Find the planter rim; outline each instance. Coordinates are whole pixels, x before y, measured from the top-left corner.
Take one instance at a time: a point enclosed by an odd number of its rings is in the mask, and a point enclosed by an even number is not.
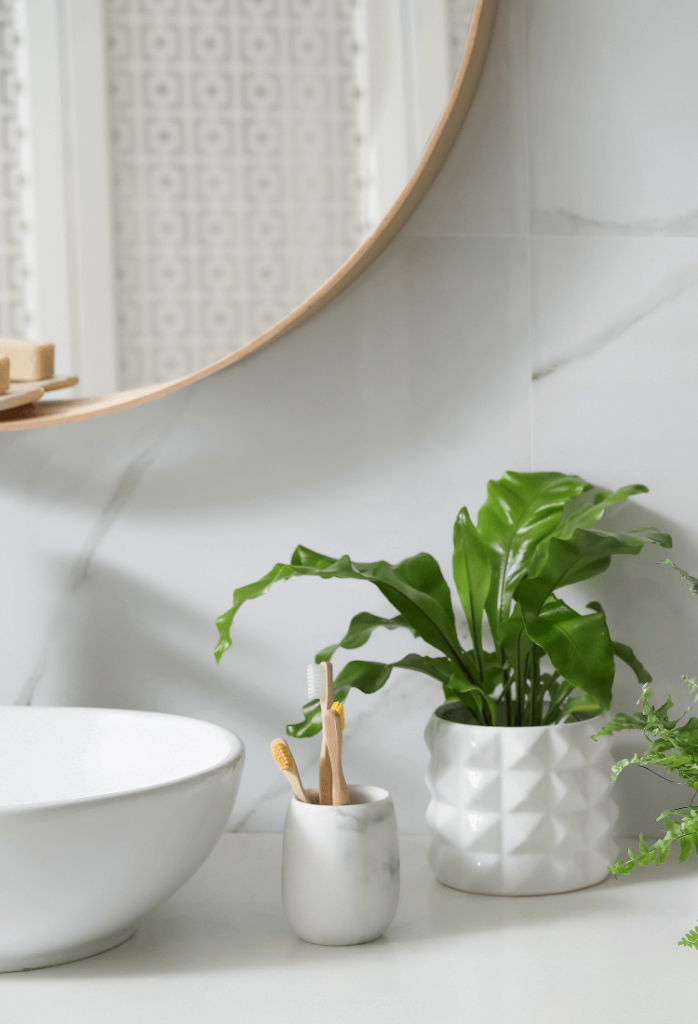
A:
[[[474,722],[456,722],[443,717],[439,712],[451,707],[460,706],[461,702],[457,701],[448,701],[435,708],[431,717],[447,725],[461,728],[491,730],[496,730],[506,732],[522,732],[545,729],[570,728],[585,726],[595,722],[601,723],[610,713],[606,711],[586,719],[574,722],[567,722],[549,723],[545,725],[521,726],[496,725],[490,726]]]

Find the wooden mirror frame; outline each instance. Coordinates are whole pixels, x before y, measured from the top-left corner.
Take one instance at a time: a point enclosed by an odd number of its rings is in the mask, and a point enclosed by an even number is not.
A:
[[[266,332],[223,358],[195,372],[169,382],[90,398],[42,401],[0,414],[0,432],[24,430],[86,420],[133,407],[184,388],[249,356],[282,337],[307,320],[351,284],[383,251],[413,213],[439,172],[459,133],[478,86],[491,38],[496,16],[497,0],[477,0],[464,56],[447,105],[418,165],[392,207],[373,232],[320,288]]]

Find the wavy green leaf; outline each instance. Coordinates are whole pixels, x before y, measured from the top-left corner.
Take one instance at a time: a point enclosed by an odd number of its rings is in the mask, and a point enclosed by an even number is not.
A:
[[[580,695],[569,700],[564,706],[562,710],[564,716],[568,716],[572,714],[579,713],[591,716],[601,713],[604,709],[595,701],[591,698],[585,695]]]
[[[357,579],[374,584],[410,625],[415,633],[454,661],[455,665],[468,674],[467,663],[457,637],[449,589],[434,558],[425,552],[392,566],[386,562],[364,563],[353,563],[347,555],[335,560],[299,545],[289,564],[277,563],[272,570],[258,581],[235,591],[231,608],[216,620],[220,638],[215,653],[217,662],[231,645],[230,629],[236,614],[245,602],[265,595],[274,583],[296,576],[317,576],[321,578]]]
[[[491,694],[503,681],[503,672],[502,657],[500,651],[482,651],[482,676],[478,683],[486,693]]]
[[[520,605],[517,603],[514,607],[511,615],[500,624],[498,641],[505,653],[508,665],[518,678],[524,679],[524,667],[531,656],[534,644],[526,630]]]
[[[652,677],[639,660],[629,646],[616,641],[612,643],[614,655],[630,667],[635,674],[639,683],[643,684],[652,682]]]
[[[476,657],[479,663],[481,677],[484,670],[482,664],[482,619],[486,601],[492,581],[493,560],[491,551],[483,542],[470,518],[467,508],[463,507],[459,513],[454,525],[453,538],[454,551],[453,556],[453,575],[460,601],[465,614]]]
[[[383,561],[372,563],[352,563],[347,555],[336,564],[343,563],[343,571],[337,571],[334,565],[325,565],[326,556],[318,555],[299,545],[292,557],[291,563],[301,565],[308,570],[313,570],[312,557],[319,558],[317,574],[326,577],[363,579],[374,584],[410,625],[415,633],[461,666],[465,667],[456,631],[450,591],[436,560],[429,553],[420,553],[393,565]]]
[[[648,488],[641,484],[623,486],[617,492],[605,491],[596,491],[591,501],[582,501],[565,515],[555,533],[558,538],[565,539],[571,538],[577,528],[589,529],[595,526],[610,507],[624,502],[630,498],[640,494],[648,493]]]
[[[351,661],[343,668],[334,681],[334,695],[336,700],[344,702],[350,690],[354,688],[366,694],[375,693],[384,686],[395,668],[405,668],[425,674],[439,681],[444,688],[451,685],[464,688],[471,686],[464,678],[457,675],[451,661],[446,658],[432,658],[416,654],[409,654],[395,663],[383,663],[368,661]],[[286,730],[289,735],[297,738],[311,736],[321,730],[321,713],[318,699],[303,705],[304,719],[299,723],[287,725]]]
[[[497,723],[497,705],[490,696],[486,694],[478,687],[463,681],[462,686],[448,684],[444,686],[444,696],[446,701],[457,700],[472,711],[476,722],[489,726]]]
[[[224,652],[230,648],[232,643],[230,632],[233,622],[238,610],[246,601],[260,597],[268,591],[274,583],[287,579],[297,574],[292,566],[281,563],[277,563],[264,577],[257,581],[235,590],[233,596],[233,606],[215,620],[219,635],[219,641],[214,651],[215,660],[218,664]]]
[[[565,507],[561,521],[551,535],[563,540],[571,538],[577,528],[589,529],[595,527],[610,506],[619,504],[636,495],[648,492],[648,488],[640,484],[626,486],[615,492],[607,491],[597,491],[590,500],[587,492],[576,499],[572,499]],[[533,576],[537,575],[547,559],[550,537],[539,544],[533,555],[528,575]]]
[[[616,641],[612,641],[612,644],[615,657],[627,664],[635,674],[638,681],[641,685],[647,684],[652,682],[652,677],[639,660],[634,653],[631,647]],[[585,606],[589,609],[600,612],[605,615],[602,606],[598,601],[591,601]]]
[[[498,624],[508,616],[513,594],[520,581],[530,570],[531,560],[537,546],[559,526],[565,504],[593,486],[579,477],[555,473],[524,473],[508,472],[499,481],[489,481],[487,500],[480,510],[477,524],[479,536],[494,554],[494,579],[487,601],[487,613],[495,639]]]
[[[607,710],[610,706],[615,667],[611,640],[603,613],[597,612],[583,616],[569,609],[559,608],[564,602],[555,602],[555,609],[549,609],[547,614],[538,614],[530,608],[522,606],[526,630],[532,641],[542,647],[555,668],[565,680],[594,700],[602,710]]]
[[[571,538],[564,540],[554,537],[550,538],[547,561],[537,575],[523,580],[516,589],[514,597],[526,608],[538,612],[556,589],[585,580],[605,571],[609,567],[612,556],[620,554],[636,555],[648,543],[658,544],[664,547],[670,547],[672,542],[669,536],[653,528],[649,527],[622,533],[612,534],[608,532],[577,529]]]
[[[390,630],[405,628],[416,635],[414,628],[400,615],[390,619],[384,618],[368,612],[362,612],[353,617],[345,636],[336,644],[330,645],[316,654],[315,659],[317,664],[330,660],[338,648],[355,649],[365,644],[370,638],[376,629],[383,628]]]

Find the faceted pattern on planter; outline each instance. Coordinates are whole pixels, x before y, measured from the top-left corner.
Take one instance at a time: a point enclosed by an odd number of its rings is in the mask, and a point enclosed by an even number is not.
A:
[[[426,779],[432,798],[426,815],[433,837],[429,860],[437,879],[452,888],[478,893],[504,895],[529,895],[562,892],[593,885],[608,876],[607,866],[617,857],[611,831],[618,814],[611,793],[611,738],[590,739],[607,718],[578,723],[524,728],[486,727],[449,722],[434,714],[425,733],[431,757]]]

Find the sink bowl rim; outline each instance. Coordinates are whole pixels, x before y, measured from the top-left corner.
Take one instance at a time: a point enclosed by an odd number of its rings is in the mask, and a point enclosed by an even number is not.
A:
[[[90,796],[15,804],[0,804],[0,818],[29,814],[39,811],[55,811],[125,800],[145,794],[185,787],[196,781],[201,781],[239,763],[245,756],[245,745],[240,736],[230,730],[206,720],[173,713],[138,709],[97,707],[77,705],[28,705],[26,710],[90,711],[142,716],[176,719],[203,725],[221,734],[229,743],[229,753],[210,766],[167,781]],[[0,705],[0,712],[11,708],[26,707],[21,705]]]

